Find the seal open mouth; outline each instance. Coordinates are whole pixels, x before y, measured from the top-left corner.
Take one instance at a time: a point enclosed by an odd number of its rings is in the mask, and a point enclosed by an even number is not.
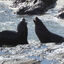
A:
[[[35,24],[38,20],[38,17],[34,17],[36,18],[33,20]]]
[[[34,21],[33,19],[34,23],[39,23],[39,21],[42,21],[37,17],[35,17]]]

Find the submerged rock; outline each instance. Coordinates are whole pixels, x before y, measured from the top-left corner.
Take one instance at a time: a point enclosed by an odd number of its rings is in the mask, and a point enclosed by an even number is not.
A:
[[[19,9],[17,12],[17,14],[21,15],[26,14],[34,15],[35,14],[42,14],[49,9],[54,7],[56,3],[57,0],[16,0],[13,4],[16,8],[18,5]]]

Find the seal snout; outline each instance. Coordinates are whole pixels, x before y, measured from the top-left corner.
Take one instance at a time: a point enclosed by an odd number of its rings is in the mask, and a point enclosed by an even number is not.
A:
[[[25,18],[24,18],[21,20],[25,22]]]
[[[25,19],[24,17],[22,20],[23,23],[27,24],[26,20]]]
[[[35,24],[38,20],[38,17],[34,17],[36,18],[33,20]]]

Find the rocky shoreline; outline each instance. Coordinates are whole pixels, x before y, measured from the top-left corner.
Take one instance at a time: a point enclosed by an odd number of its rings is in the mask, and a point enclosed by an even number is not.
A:
[[[0,64],[40,64],[40,61],[34,60],[35,59],[30,59],[26,58],[22,59],[16,58],[18,59],[10,59],[4,60],[0,60]]]
[[[16,7],[14,8],[18,7],[19,9],[17,12],[18,15],[26,15],[24,14],[33,15],[38,15],[43,14],[48,10],[55,7],[56,3],[57,0],[50,0],[52,1],[46,0],[15,0],[14,4],[13,2],[13,7]]]

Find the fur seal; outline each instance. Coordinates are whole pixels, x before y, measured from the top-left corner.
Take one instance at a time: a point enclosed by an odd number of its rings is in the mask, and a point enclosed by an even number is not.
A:
[[[55,42],[57,44],[64,42],[64,38],[60,36],[49,31],[46,27],[38,17],[37,17],[33,20],[35,24],[35,30],[36,34],[38,37],[41,43],[46,43]]]
[[[28,33],[27,24],[25,21],[24,17],[20,23],[19,23],[17,28],[17,32],[13,31],[6,30],[1,32],[0,33],[0,46],[2,47],[4,45],[11,46],[15,46],[19,44],[28,44],[27,37]]]

